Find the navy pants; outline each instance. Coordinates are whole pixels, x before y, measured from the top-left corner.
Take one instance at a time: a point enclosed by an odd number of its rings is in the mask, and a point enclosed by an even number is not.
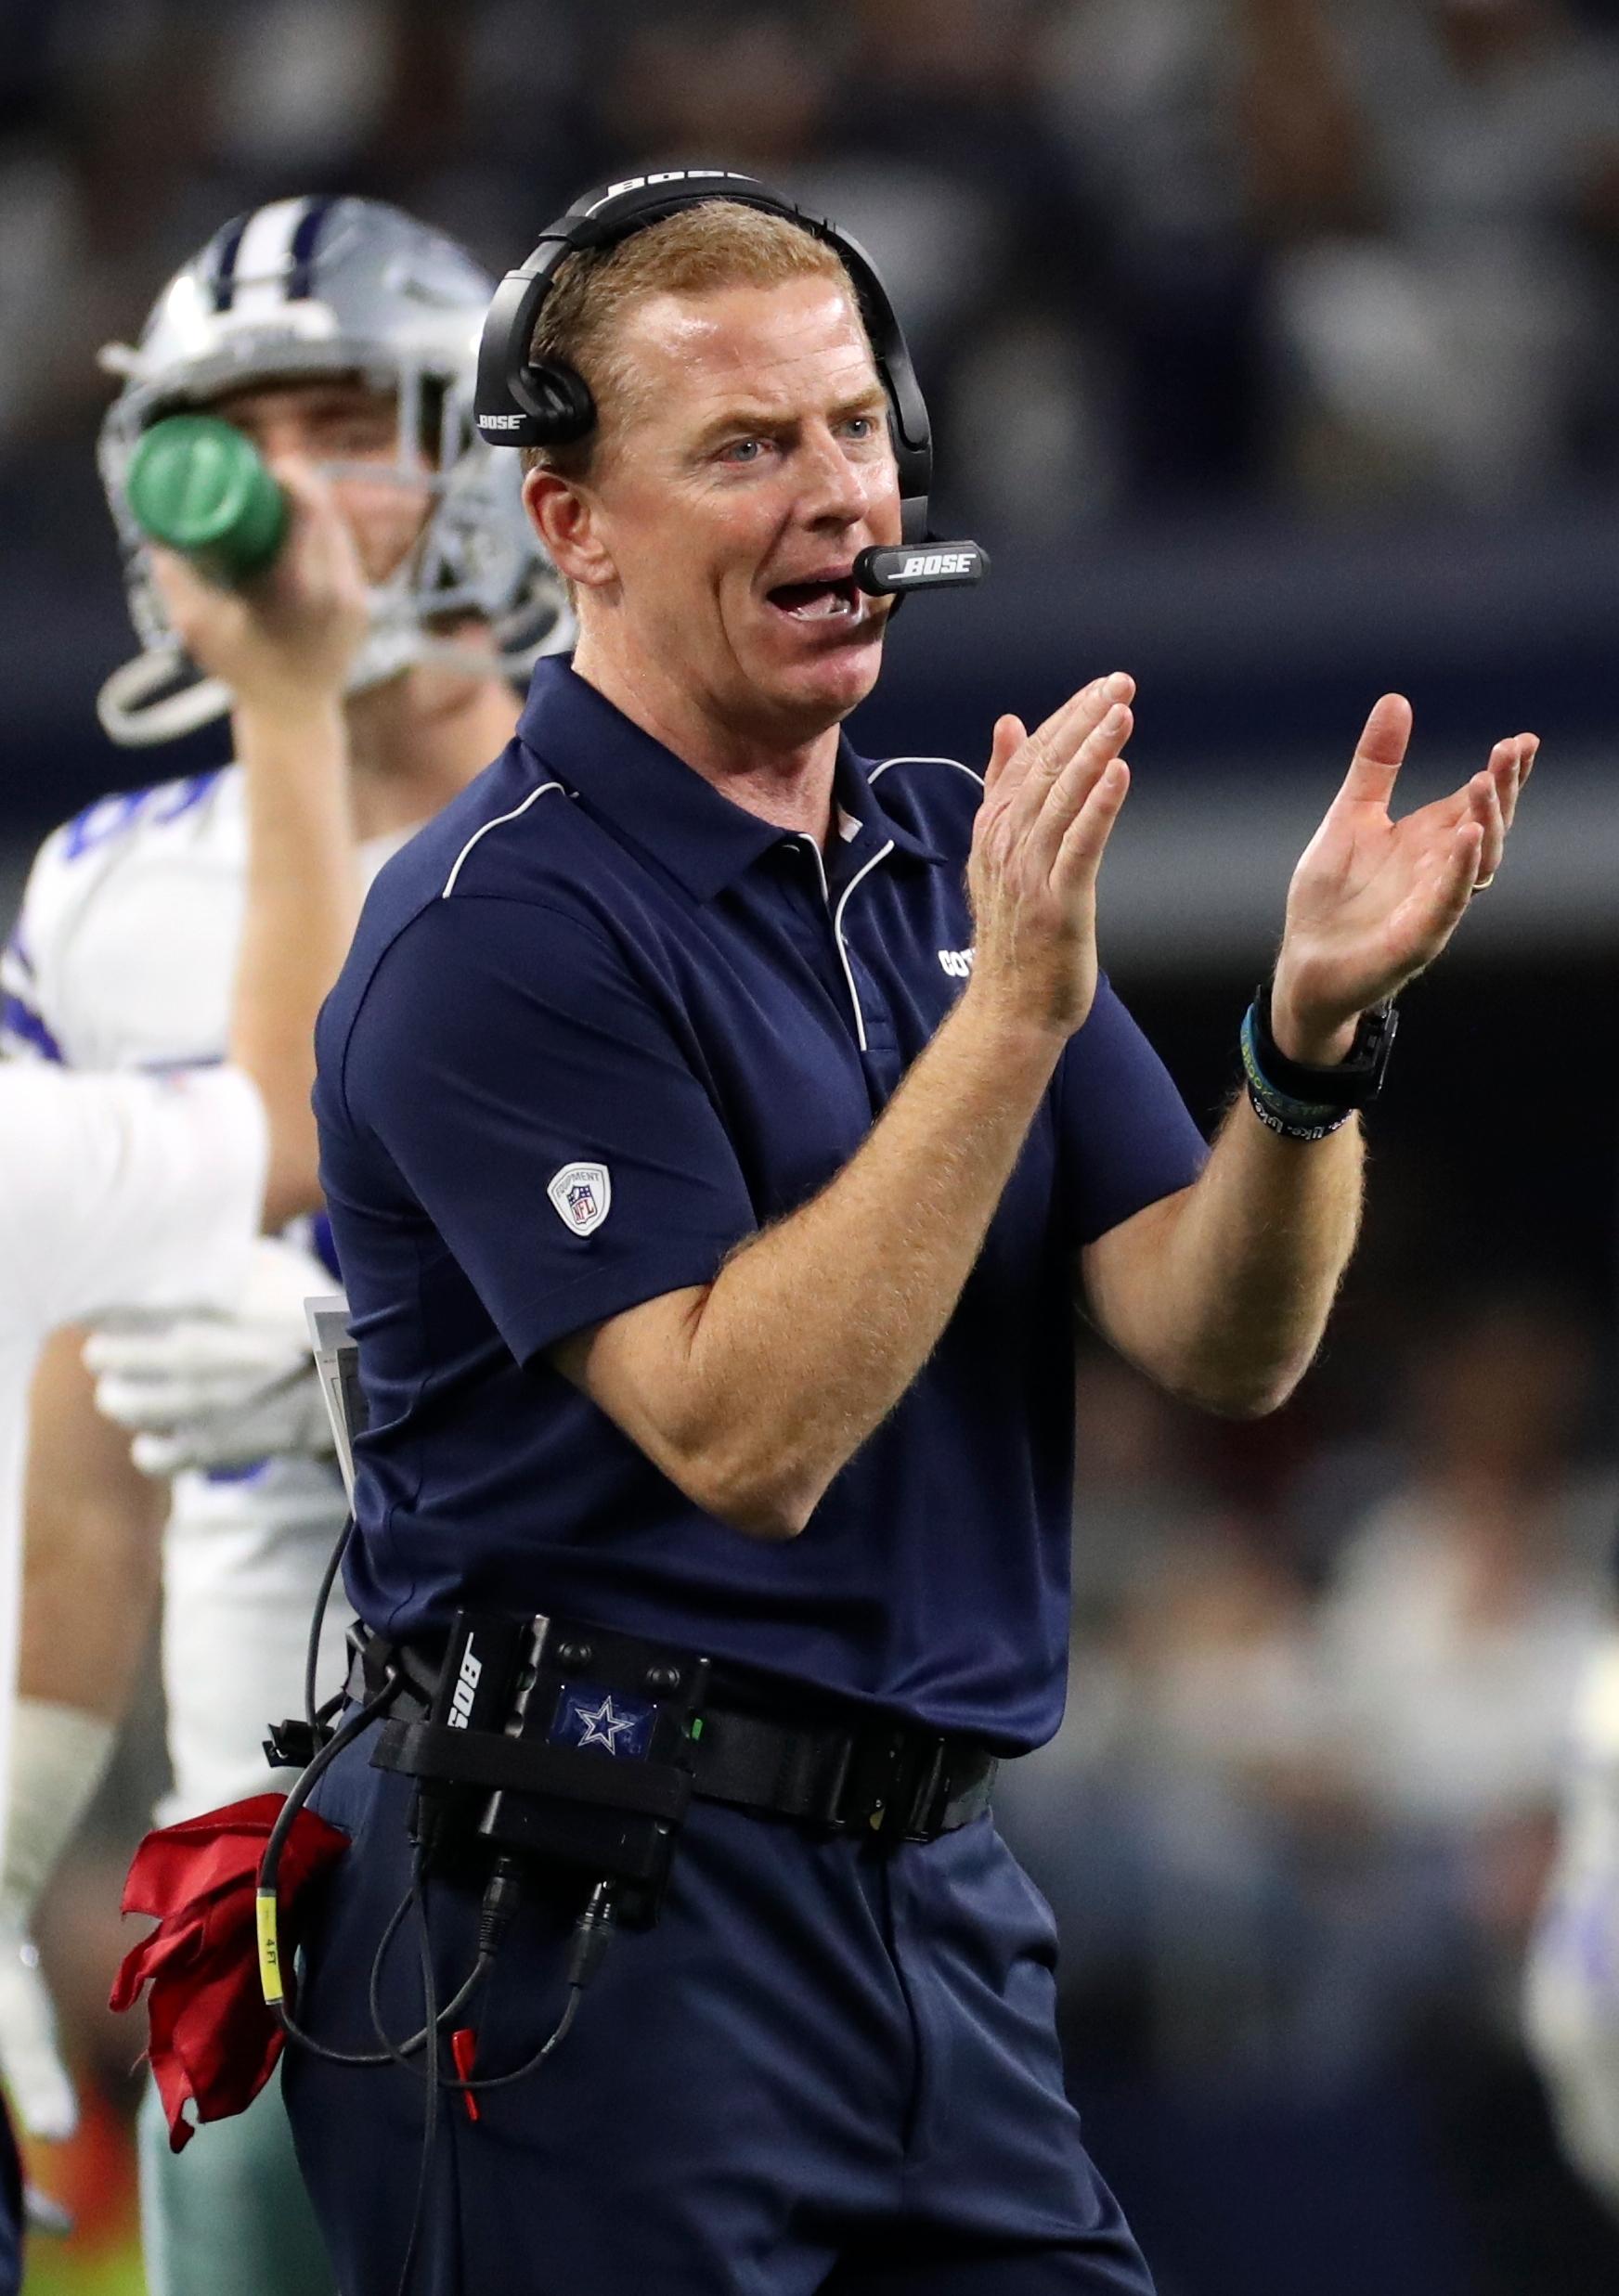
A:
[[[1151,2279],[1116,2204],[1088,2159],[1062,2085],[1055,2021],[1051,1914],[986,1817],[929,1845],[883,1846],[693,1803],[658,1926],[615,1939],[557,2054],[524,2083],[483,2095],[475,2125],[459,2094],[443,2091],[416,2296],[1150,2296]],[[343,2296],[395,2296],[420,2172],[424,2086],[410,2071],[337,2069],[291,2048],[284,2084],[294,2136]],[[408,1882],[407,1782],[371,1770],[363,1739],[323,1780],[314,1805],[353,1838],[306,1926],[299,2015],[335,2045],[374,2046],[366,1998],[377,1942]],[[536,1890],[520,1910],[486,1989],[468,2007],[479,2074],[506,2070],[532,2052],[560,2016],[572,1906]],[[441,2003],[472,1967],[478,1890],[445,1878],[428,1889],[429,1922]],[[418,1932],[407,1921],[384,1967],[382,1994],[390,2032],[403,2038],[422,2021]]]
[[[21,2285],[24,2204],[21,2171],[17,2149],[4,2098],[0,2098],[0,2296],[16,2296]]]

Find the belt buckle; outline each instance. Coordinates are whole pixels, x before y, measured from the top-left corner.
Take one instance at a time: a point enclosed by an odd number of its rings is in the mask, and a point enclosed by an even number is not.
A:
[[[942,1736],[898,1725],[863,1734],[852,1749],[838,1812],[839,1822],[851,1830],[862,1825],[882,1839],[894,1836],[913,1842],[932,1838],[926,1827],[943,1778],[946,1742]]]

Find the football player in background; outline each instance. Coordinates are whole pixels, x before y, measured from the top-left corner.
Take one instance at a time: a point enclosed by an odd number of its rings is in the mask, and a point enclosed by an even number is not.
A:
[[[1570,2159],[1615,2215],[1619,2217],[1619,1619],[1616,1614],[1580,1683],[1573,1715],[1558,1853],[1527,1961],[1525,2006],[1528,2043],[1548,2089],[1563,2146]]]
[[[346,949],[358,903],[346,787],[341,685],[367,622],[367,593],[351,538],[318,481],[287,461],[276,472],[293,507],[288,538],[252,610],[233,600],[217,605],[185,564],[160,556],[153,571],[176,627],[204,621],[237,695],[247,851],[245,907],[225,1066],[162,1076],[75,1075],[45,1064],[0,1072],[0,1783],[7,1775],[22,1528],[21,1484],[30,1382],[45,1335],[67,1321],[115,1310],[229,1306],[243,1283],[255,1234],[319,1206],[317,1142],[310,1106],[313,1019]],[[51,2015],[15,1895],[0,1898],[0,2070],[27,2125],[41,2135],[64,2135],[72,2120],[72,2096],[56,2058]],[[53,1738],[49,1707],[35,1704],[21,1737],[39,1736],[49,1787],[75,1807],[101,1761],[68,1709]],[[19,2277],[19,2181],[8,2125],[0,2125],[0,2290],[9,2296]],[[31,1775],[17,1825],[0,1803],[7,1877],[22,1877],[35,1855],[39,1780]]]
[[[492,284],[455,244],[393,209],[363,200],[288,199],[228,226],[168,284],[135,348],[106,355],[125,381],[102,432],[102,473],[123,540],[141,653],[104,688],[100,714],[113,738],[141,744],[184,731],[231,706],[229,669],[203,616],[188,623],[182,653],[126,500],[128,460],[142,432],[167,412],[201,406],[240,428],[266,454],[304,454],[324,473],[369,587],[369,622],[345,680],[346,768],[363,880],[506,744],[516,716],[512,684],[561,630],[561,592],[523,516],[514,479],[474,436],[471,414],[476,344]],[[168,1822],[265,1788],[265,1723],[299,1709],[308,1616],[343,1513],[302,1330],[302,1296],[331,1287],[318,1222],[295,1244],[264,1247],[234,1318],[153,1334],[99,1334],[100,1362],[123,1423],[145,1428],[144,1463],[175,1477],[162,1551],[163,1669],[174,1783]],[[243,893],[241,774],[229,768],[104,802],[51,837],[32,867],[7,976],[13,1048],[97,1069],[208,1062],[219,1056]],[[28,1592],[21,1667],[27,1764],[16,1764],[19,1808],[53,1768],[48,1740],[73,1737],[75,1775],[121,1719],[154,1584],[153,1513],[168,1496],[132,1467],[127,1435],[97,1416],[77,1335],[51,1348],[36,1383],[28,1499]],[[152,2094],[142,2124],[143,2225],[153,2296],[298,2296],[330,2283],[298,2176],[276,2085],[262,2104],[175,2158]],[[35,1894],[73,1828],[84,1800],[40,1796],[26,1887]],[[322,1658],[327,1687],[341,1677],[341,1619],[331,1619]],[[118,1600],[85,1620],[84,1583],[116,1584]]]

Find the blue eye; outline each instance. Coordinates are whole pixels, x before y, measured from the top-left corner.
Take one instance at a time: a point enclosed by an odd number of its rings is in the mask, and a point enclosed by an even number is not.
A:
[[[723,451],[725,458],[736,461],[748,462],[755,460],[762,450],[764,442],[757,438],[748,438],[732,442]]]

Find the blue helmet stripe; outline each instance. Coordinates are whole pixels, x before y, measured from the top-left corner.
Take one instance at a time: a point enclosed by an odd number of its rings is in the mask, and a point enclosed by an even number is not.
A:
[[[321,231],[336,202],[331,197],[311,200],[297,226],[291,244],[290,256],[291,268],[287,285],[287,298],[291,300],[310,298],[314,291],[314,259]]]
[[[252,216],[243,215],[226,227],[214,276],[214,309],[217,314],[230,309],[235,289],[235,267],[241,241]]]

